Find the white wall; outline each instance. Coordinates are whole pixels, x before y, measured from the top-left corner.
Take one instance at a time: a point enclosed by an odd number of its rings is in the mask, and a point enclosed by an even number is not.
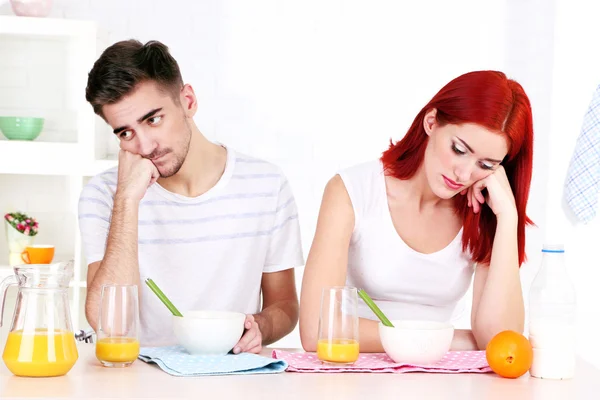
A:
[[[549,157],[551,161],[547,165],[548,178],[546,209],[548,223],[545,235],[548,241],[563,242],[568,250],[568,258],[570,273],[576,287],[578,299],[578,348],[581,356],[600,366],[600,347],[597,343],[597,333],[600,328],[600,319],[598,311],[600,304],[600,293],[598,289],[600,280],[600,259],[595,251],[598,247],[600,235],[600,218],[596,219],[586,226],[575,223],[568,209],[563,206],[562,189],[573,150],[582,124],[582,120],[596,87],[600,84],[600,53],[596,51],[597,45],[597,23],[594,17],[600,14],[600,3],[593,1],[576,1],[556,0],[555,44],[553,66],[552,95],[552,107],[549,116],[551,127]]]
[[[522,83],[531,98],[536,132],[534,177],[528,212],[538,226],[528,231],[529,262],[521,268],[525,295],[539,265],[541,245],[545,239],[563,241],[569,251],[570,267],[579,292],[581,325],[580,338],[592,344],[592,330],[598,328],[595,306],[599,299],[593,283],[598,276],[589,234],[597,236],[598,227],[570,228],[561,208],[562,181],[586,106],[597,81],[600,60],[594,49],[593,16],[598,14],[591,1],[567,6],[566,0],[424,1],[420,2],[327,0],[285,1],[202,0],[196,1],[145,0],[142,7],[129,1],[107,0],[56,0],[52,16],[98,21],[105,44],[132,37],[145,41],[155,39],[165,42],[179,61],[185,80],[193,85],[201,103],[196,123],[209,138],[221,141],[242,151],[271,160],[283,167],[297,196],[306,255],[310,247],[323,188],[337,168],[380,156],[391,138],[400,139],[418,110],[445,82],[464,72],[477,69],[501,69]],[[591,361],[600,355],[599,346],[580,345],[580,353]],[[299,346],[297,332],[280,342],[285,346]],[[9,6],[0,4],[0,14],[10,14]],[[296,274],[300,284],[302,270]]]

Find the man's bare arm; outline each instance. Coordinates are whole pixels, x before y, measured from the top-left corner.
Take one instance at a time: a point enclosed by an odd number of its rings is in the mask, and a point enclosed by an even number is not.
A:
[[[139,204],[149,186],[154,183],[159,176],[157,169],[151,161],[138,155],[121,150],[119,156],[119,164],[117,190],[114,199],[111,221],[103,260],[89,265],[87,280],[87,295],[85,309],[87,321],[93,329],[97,330],[99,309],[101,300],[101,292],[103,284],[134,284],[138,286],[138,293],[141,289],[138,256],[138,224]]]
[[[87,284],[87,295],[85,309],[87,321],[93,329],[97,330],[98,315],[101,298],[101,292],[103,284],[137,284],[140,291],[140,280],[138,258],[138,202],[115,197],[115,199],[105,255],[102,261],[92,264],[88,267]]]

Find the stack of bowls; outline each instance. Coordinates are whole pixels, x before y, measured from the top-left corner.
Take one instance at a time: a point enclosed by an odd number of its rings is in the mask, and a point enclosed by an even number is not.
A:
[[[30,117],[24,117],[2,116],[0,119],[0,130],[5,137],[10,140],[26,140],[30,141],[36,139],[40,134],[44,125],[44,118]]]

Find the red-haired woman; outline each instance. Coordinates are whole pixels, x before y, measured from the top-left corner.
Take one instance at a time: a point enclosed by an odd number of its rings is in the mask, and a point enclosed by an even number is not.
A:
[[[385,151],[381,159],[342,170],[326,185],[316,231],[305,270],[301,293],[300,331],[303,348],[308,351],[315,351],[322,287],[347,285],[364,288],[390,319],[426,320],[451,322],[457,303],[465,294],[473,280],[473,304],[471,316],[471,330],[456,330],[452,345],[452,350],[483,349],[494,334],[507,329],[522,332],[524,323],[524,306],[518,270],[525,258],[525,225],[531,223],[526,213],[532,170],[533,129],[530,103],[522,87],[498,71],[476,71],[459,76],[442,88],[418,114],[404,138]],[[376,318],[363,302],[359,302],[360,330],[361,352],[382,352]]]

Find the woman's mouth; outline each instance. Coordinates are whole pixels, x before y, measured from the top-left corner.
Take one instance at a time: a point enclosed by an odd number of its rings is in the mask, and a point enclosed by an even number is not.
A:
[[[447,187],[452,190],[458,190],[462,188],[464,186],[461,184],[459,184],[443,175],[442,176]]]

